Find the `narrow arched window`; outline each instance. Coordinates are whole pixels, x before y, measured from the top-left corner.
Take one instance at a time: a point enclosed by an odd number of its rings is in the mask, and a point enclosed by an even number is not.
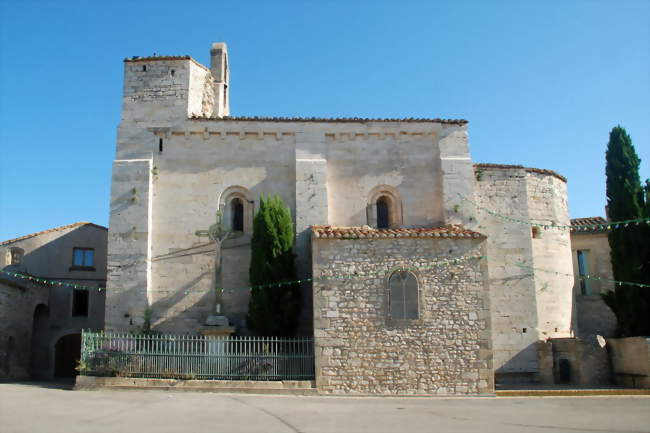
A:
[[[389,304],[390,318],[398,320],[413,320],[419,318],[418,285],[417,280],[414,274],[408,271],[396,271],[389,277]]]
[[[390,210],[389,201],[388,197],[382,196],[376,201],[377,217],[377,229],[388,229],[390,226],[390,219],[389,214]]]
[[[244,231],[244,205],[242,199],[238,198],[234,198],[231,202],[231,209],[232,221],[231,223],[232,231],[239,232]]]

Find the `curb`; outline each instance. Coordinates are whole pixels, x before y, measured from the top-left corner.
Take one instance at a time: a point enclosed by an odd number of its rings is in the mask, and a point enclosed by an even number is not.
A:
[[[100,390],[117,391],[158,391],[212,393],[245,394],[272,395],[294,395],[299,396],[318,395],[317,389],[285,389],[227,388],[222,388],[192,387],[192,388],[168,386],[134,386],[106,385],[104,386],[74,386],[73,391],[96,391]]]
[[[646,396],[650,395],[650,389],[564,389],[554,390],[550,389],[548,390],[499,390],[495,392],[496,397],[533,397],[556,396],[630,396],[641,395]]]
[[[105,390],[154,390],[169,391],[226,393],[261,394],[302,395],[317,395],[314,381],[240,381],[230,380],[226,381],[194,380],[141,378],[107,377],[77,376],[76,383],[73,389],[76,391]]]

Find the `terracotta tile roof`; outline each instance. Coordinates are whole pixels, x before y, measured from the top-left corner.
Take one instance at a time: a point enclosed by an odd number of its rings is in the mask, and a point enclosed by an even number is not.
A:
[[[379,229],[371,228],[367,226],[359,227],[333,227],[329,226],[312,226],[311,228],[313,237],[318,238],[347,239],[380,238],[486,238],[483,234],[469,230],[454,226],[446,227],[424,228],[411,228]]]
[[[567,182],[566,178],[560,174],[552,170],[536,168],[529,167],[525,167],[521,165],[495,164],[487,163],[478,163],[473,166],[478,169],[492,169],[490,168],[499,169],[523,169],[527,172],[532,172],[542,174],[547,174],[555,177],[565,182]]]
[[[0,246],[9,244],[34,237],[44,234],[63,230],[77,227],[85,225],[89,225],[106,230],[108,230],[107,228],[93,223],[87,222],[77,222],[75,223],[37,232],[12,239],[0,242]]]
[[[579,226],[575,228],[571,228],[571,233],[594,233],[603,232],[607,229],[603,229],[592,227],[598,225],[603,225],[607,224],[607,220],[599,216],[594,217],[578,218],[570,219],[571,226]],[[579,227],[584,225],[584,229]]]
[[[222,118],[216,117],[212,117],[192,116],[189,120],[230,121],[289,122],[340,123],[360,123],[383,122],[418,123],[434,123],[460,125],[465,125],[469,121],[462,119],[419,118],[330,118],[308,117],[249,117],[251,116],[235,117],[227,116]]]

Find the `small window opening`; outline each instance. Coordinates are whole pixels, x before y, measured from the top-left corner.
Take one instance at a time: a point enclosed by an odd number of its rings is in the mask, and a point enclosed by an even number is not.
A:
[[[378,199],[376,203],[377,215],[377,229],[388,229],[390,225],[389,216],[389,205],[387,196],[383,196]]]
[[[527,328],[523,328],[522,331],[523,333],[527,333]]]
[[[143,65],[142,67],[142,71],[145,72],[146,72],[147,68],[146,69],[146,65]]]
[[[163,139],[161,138],[159,138],[159,152],[163,152]]]
[[[173,69],[170,70],[170,75],[173,77],[175,73],[175,70]]]
[[[541,238],[541,231],[540,227],[534,226],[532,228],[532,236],[534,239],[538,239]]]
[[[75,289],[73,292],[72,316],[79,317],[88,317],[88,312],[89,294],[88,290],[82,290]]]
[[[238,198],[234,198],[231,202],[232,226],[232,230],[242,232],[244,231],[244,207],[242,199]]]
[[[555,328],[555,332],[558,332],[558,328]]]

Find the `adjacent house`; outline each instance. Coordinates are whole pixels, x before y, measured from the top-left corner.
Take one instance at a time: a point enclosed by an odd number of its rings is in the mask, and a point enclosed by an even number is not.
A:
[[[107,228],[87,222],[79,222],[0,242],[0,350],[0,377],[17,379],[73,376],[79,355],[81,329],[102,330],[104,322],[106,271]]]
[[[574,291],[577,311],[577,335],[584,338],[596,335],[613,338],[616,326],[616,317],[607,305],[602,301],[601,294],[614,289],[613,276],[608,238],[607,221],[601,217],[571,219],[571,225],[576,227],[571,231],[571,245],[573,261],[573,273],[575,277]]]

